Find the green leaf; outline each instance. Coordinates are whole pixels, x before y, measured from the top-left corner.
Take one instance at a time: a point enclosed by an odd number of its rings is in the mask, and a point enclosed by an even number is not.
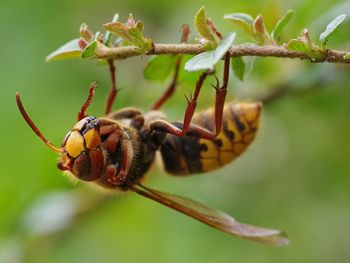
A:
[[[268,35],[263,19],[264,18],[260,15],[259,14],[253,22],[253,34],[258,44],[261,45],[270,44],[271,42],[271,38],[269,34]]]
[[[89,44],[82,52],[81,57],[84,58],[92,58],[96,56],[96,52],[98,47],[98,43],[100,43],[96,40],[95,40],[90,43]]]
[[[164,81],[175,67],[177,56],[173,55],[158,55],[160,56],[156,56],[149,60],[149,61],[143,72],[145,79],[152,81]]]
[[[108,29],[105,35],[104,42],[105,45],[109,47],[111,43],[111,33]],[[117,22],[119,19],[119,15],[117,12],[113,17],[112,22]]]
[[[320,59],[323,57],[323,53],[322,52],[318,46],[314,46],[310,48],[306,42],[300,39],[293,39],[289,41],[285,46],[288,50],[301,52],[304,53],[313,59]]]
[[[98,31],[97,31],[94,36],[94,40],[99,41],[97,42],[103,43],[104,39],[104,36],[102,32]]]
[[[133,45],[135,45],[139,47],[140,53],[144,53],[152,48],[152,40],[148,39],[143,36],[143,27],[144,29],[143,22],[139,21],[135,24],[134,25],[129,27],[121,23],[116,21],[117,22],[113,22],[105,24],[104,25],[105,29],[106,29],[127,41]]]
[[[243,30],[251,36],[253,36],[253,29],[252,31],[253,21],[254,20],[250,15],[243,13],[231,13],[233,14],[228,14],[224,15],[224,19],[225,19],[233,23]]]
[[[342,58],[346,59],[350,59],[350,53],[348,53]]]
[[[290,20],[294,14],[294,11],[292,10],[288,10],[286,14],[277,22],[271,34],[272,39],[277,40],[278,37],[283,29],[287,24]]]
[[[337,17],[327,25],[326,30],[320,34],[319,40],[323,46],[325,46],[329,38],[332,34],[343,21],[345,20],[346,16],[347,15],[343,14]]]
[[[56,50],[47,56],[45,60],[46,62],[58,60],[65,60],[77,58],[80,58],[82,52],[79,46],[79,39],[73,39]]]
[[[195,17],[195,21],[194,21],[196,29],[199,35],[210,42],[212,42],[216,43],[216,40],[209,27],[207,24],[207,20],[205,8],[203,5],[198,11]]]
[[[194,57],[185,64],[185,70],[190,72],[194,71],[203,70],[213,70],[215,65],[225,54],[230,48],[231,47],[236,36],[236,32],[232,32],[227,36],[220,42],[215,50],[207,51],[199,54]]]
[[[324,53],[322,49],[318,46],[314,44],[313,43],[310,36],[309,32],[307,29],[303,29],[300,36],[296,39],[294,39],[290,40],[287,44],[285,44],[286,49],[290,50],[295,51],[303,52],[311,58],[316,60],[318,59],[322,59],[324,55]]]
[[[235,57],[231,58],[231,64],[233,71],[235,75],[239,80],[243,81],[245,71],[245,67],[246,69],[245,63],[242,57]]]
[[[296,39],[292,39],[284,46],[289,50],[302,52],[309,55],[312,55],[312,51],[313,49],[317,49],[318,47],[313,44],[311,39],[309,31],[306,28],[302,30],[300,36]]]
[[[143,53],[151,49],[152,47],[152,40],[148,39],[145,38],[142,33],[144,28],[144,26],[142,22],[141,21],[137,21],[137,23],[132,27],[128,29],[129,35],[133,38],[132,43],[140,48],[141,52],[142,53]]]
[[[309,48],[306,42],[299,38],[297,39],[292,39],[285,45],[286,49],[293,51],[303,52],[304,53],[308,54],[309,52]]]
[[[128,41],[130,42],[134,41],[133,40],[128,31],[128,27],[121,23],[117,21],[115,22],[113,22],[107,23],[103,25],[105,29]]]

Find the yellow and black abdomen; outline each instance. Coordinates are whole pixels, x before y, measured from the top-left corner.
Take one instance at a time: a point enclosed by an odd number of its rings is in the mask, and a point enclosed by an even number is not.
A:
[[[207,172],[222,167],[242,154],[253,140],[258,129],[261,109],[261,102],[255,103],[229,103],[225,104],[223,115],[222,128],[220,133],[215,140],[208,140],[190,136],[178,137],[168,134],[161,147],[161,151],[162,157],[166,171],[175,175],[184,175]],[[211,131],[215,131],[215,119],[214,108],[197,113],[193,116],[192,124],[196,124]]]

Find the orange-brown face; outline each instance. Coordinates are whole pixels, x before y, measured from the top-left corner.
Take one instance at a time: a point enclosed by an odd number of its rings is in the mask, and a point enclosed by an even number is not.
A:
[[[101,147],[102,143],[100,133],[99,121],[96,117],[88,116],[76,123],[72,130],[67,133],[62,143],[63,150],[58,166],[62,170],[68,170],[78,178],[85,181],[93,181],[99,178],[104,168],[104,156]]]

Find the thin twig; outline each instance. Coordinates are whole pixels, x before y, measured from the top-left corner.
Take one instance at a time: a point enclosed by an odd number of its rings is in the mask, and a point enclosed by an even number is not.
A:
[[[325,50],[322,58],[315,59],[304,53],[300,52],[287,50],[284,46],[276,46],[272,45],[268,46],[246,45],[236,45],[231,48],[230,53],[232,57],[251,56],[269,57],[292,58],[307,59],[313,62],[349,63],[350,63],[350,59],[343,59],[347,52],[343,51],[329,50]],[[111,48],[105,48],[97,50],[97,58],[110,59],[122,59],[135,56],[146,55],[173,54],[198,54],[206,51],[203,45],[197,44],[154,44],[154,48],[145,54],[140,54],[138,48],[135,46],[127,46]]]

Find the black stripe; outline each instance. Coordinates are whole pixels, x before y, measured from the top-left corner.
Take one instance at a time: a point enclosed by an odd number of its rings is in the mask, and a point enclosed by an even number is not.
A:
[[[241,122],[239,117],[236,113],[234,109],[235,104],[231,104],[233,105],[230,105],[230,109],[232,114],[232,119],[234,122],[236,126],[241,133],[246,129],[245,124]]]
[[[235,133],[233,131],[229,130],[227,124],[227,120],[223,119],[223,131],[226,136],[231,142],[234,141],[235,137]]]
[[[202,164],[201,160],[200,155],[203,149],[203,145],[199,143],[199,138],[198,138],[186,136],[182,138],[183,145],[182,143],[182,153],[184,157],[184,159],[186,163],[190,173],[198,173],[202,172]]]
[[[208,115],[209,115],[208,113],[204,111],[205,112],[201,112],[201,119],[204,123],[205,128],[210,131],[213,131],[213,123]]]

